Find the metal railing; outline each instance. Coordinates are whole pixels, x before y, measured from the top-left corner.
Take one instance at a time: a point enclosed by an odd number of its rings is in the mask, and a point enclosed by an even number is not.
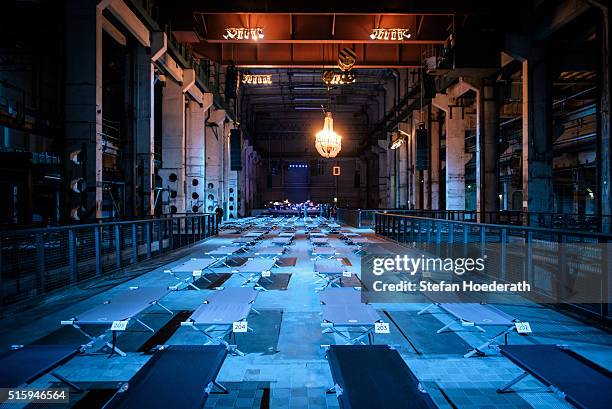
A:
[[[392,212],[396,214],[412,214],[416,211],[404,209],[354,209],[340,208],[337,210],[338,220],[341,222],[354,227],[361,228],[374,228],[375,222],[375,214],[378,212]]]
[[[524,281],[530,284],[538,296],[558,300],[555,284],[584,279],[591,286],[588,291],[599,294],[597,302],[570,304],[573,308],[581,313],[607,320],[612,319],[612,311],[609,307],[611,292],[609,277],[610,269],[612,234],[596,233],[534,227],[488,224],[419,217],[408,215],[379,212],[375,213],[375,233],[441,258],[454,257],[481,257],[485,255],[493,263],[487,263],[486,276],[500,281],[513,282]]]
[[[591,232],[604,232],[612,226],[612,215],[602,215],[575,213],[555,213],[512,211],[480,212],[465,210],[419,210],[397,209],[338,209],[339,219],[345,223],[355,227],[364,228],[370,228],[374,227],[375,212],[379,212],[401,214],[435,219],[494,224],[538,227],[542,228],[575,230]]]
[[[0,231],[0,306],[6,305],[30,298],[95,277],[111,273],[137,262],[163,254],[172,250],[187,246],[218,233],[218,227],[215,214],[200,214],[189,216],[66,226],[5,231]]]

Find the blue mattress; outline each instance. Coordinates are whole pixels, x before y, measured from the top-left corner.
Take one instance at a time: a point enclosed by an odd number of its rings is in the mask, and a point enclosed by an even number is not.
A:
[[[432,409],[437,407],[428,393],[424,392],[419,381],[406,364],[398,352],[386,345],[369,345],[365,346],[345,345],[332,345],[328,351],[328,359],[334,382],[342,388],[342,392],[338,398],[340,407],[344,409],[371,409],[375,408],[412,409]]]
[[[65,362],[79,352],[80,346],[70,345],[30,345],[14,350],[8,351],[0,355],[0,388],[14,388],[22,385],[26,385]]]
[[[560,348],[555,345],[504,345],[500,347],[501,353],[547,386],[553,386],[565,394],[565,399],[578,408],[591,409],[607,409],[611,407],[612,395],[612,372],[600,366],[580,355],[570,350]]]
[[[173,345],[157,352],[150,359],[136,374],[129,382],[126,391],[117,392],[111,400],[106,404],[105,408],[137,408],[158,409],[179,408],[183,409],[196,408],[203,408],[208,396],[207,387],[216,377],[227,355],[226,347],[220,345],[206,346],[185,346]]]

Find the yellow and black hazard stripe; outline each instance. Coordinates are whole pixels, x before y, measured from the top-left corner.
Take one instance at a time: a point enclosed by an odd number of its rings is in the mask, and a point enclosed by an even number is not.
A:
[[[349,48],[342,48],[339,52],[338,64],[339,68],[345,71],[350,70],[354,65],[357,59],[357,55],[355,51]]]

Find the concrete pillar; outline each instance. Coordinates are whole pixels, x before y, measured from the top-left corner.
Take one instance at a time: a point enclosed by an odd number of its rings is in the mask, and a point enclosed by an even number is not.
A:
[[[231,130],[235,129],[235,125],[232,123],[227,123],[225,129],[225,150],[224,154],[225,160],[225,180],[226,191],[225,195],[227,204],[227,218],[238,218],[238,186],[239,172],[231,169],[230,137],[229,137]]]
[[[498,210],[499,206],[497,172],[498,154],[497,150],[499,135],[498,109],[495,88],[495,83],[490,81],[485,81],[478,92],[477,111],[476,162],[476,198],[477,204],[476,209],[481,212],[494,212]]]
[[[397,150],[392,150],[386,147],[387,157],[388,158],[387,165],[387,172],[389,179],[389,191],[388,202],[385,207],[390,208],[397,208],[398,188],[398,159]],[[387,147],[389,146],[394,135],[389,133],[387,141]]]
[[[168,79],[163,90],[163,122],[162,133],[163,137],[162,148],[162,166],[159,171],[159,175],[162,179],[163,187],[170,189],[170,194],[166,193],[164,196],[168,199],[164,212],[173,212],[184,213],[186,209],[185,186],[185,168],[186,164],[185,135],[185,97],[183,91],[182,86],[173,81]]]
[[[399,161],[398,162],[398,167],[399,173],[398,177],[399,183],[399,190],[398,207],[403,208],[408,207],[408,169],[407,165],[408,161],[407,152],[408,154],[407,147],[408,146],[406,141],[407,137],[403,135],[405,139],[404,143],[397,149]]]
[[[378,155],[378,193],[379,203],[377,207],[384,208],[389,207],[390,190],[388,166],[389,157],[388,159],[386,146],[387,142],[386,140],[379,140],[379,145],[372,147],[373,152]]]
[[[154,109],[154,67],[149,53],[145,47],[138,45],[135,58],[135,70],[136,76],[134,90],[135,94],[134,99],[136,115],[135,143],[136,163],[136,179],[135,183],[137,203],[136,214],[142,216],[154,214],[154,201],[155,197],[154,186],[154,119],[153,115]]]
[[[206,188],[205,171],[205,127],[206,113],[212,102],[212,94],[204,94],[203,103],[201,104],[192,100],[188,101],[187,110],[186,151],[186,159],[187,211],[198,213],[205,212],[205,192]]]
[[[465,132],[466,128],[461,108],[457,108],[449,107],[446,120],[446,210],[465,210],[465,205]]]
[[[445,112],[446,142],[446,174],[445,178],[446,202],[446,210],[465,210],[465,200],[466,196],[465,187],[465,165],[470,158],[465,151],[465,132],[468,126],[468,122],[464,115],[464,109],[456,104],[456,100],[468,91],[475,89],[463,80],[447,90],[447,94],[437,94],[432,101],[432,104]]]
[[[216,109],[211,107],[209,111],[209,116],[207,121],[205,150],[206,154],[205,170],[206,186],[206,207],[207,211],[213,211],[219,206],[223,206],[223,173],[222,169],[223,161],[222,157],[224,136],[224,127],[225,111]]]
[[[441,114],[438,108],[431,106],[430,109],[430,120],[429,124],[430,136],[430,165],[429,170],[430,198],[430,205],[429,209],[434,210],[440,210],[440,201],[439,199],[440,189],[440,128]]]
[[[550,127],[551,109],[547,64],[544,58],[531,58],[524,61],[522,70],[523,98],[522,108],[523,136],[522,164],[523,168],[523,210],[531,212],[549,212],[554,211],[553,178],[552,171],[552,147]]]
[[[72,221],[102,217],[101,203],[102,199],[102,13],[105,3],[94,0],[67,0],[65,4],[65,72],[65,145],[67,158],[65,172],[67,186],[65,200],[67,211],[66,219]]]
[[[601,163],[600,168],[599,185],[600,193],[600,212],[604,215],[612,215],[612,154],[610,132],[611,123],[610,116],[610,61],[609,40],[610,36],[609,29],[609,12],[607,7],[602,12],[600,19],[599,29],[601,49],[600,86],[599,110],[600,116],[600,140],[598,156],[598,160]],[[603,219],[602,230],[609,233],[612,232],[612,219],[609,217]],[[612,291],[609,291],[610,297],[612,300]],[[612,280],[609,280],[610,285],[612,288]]]

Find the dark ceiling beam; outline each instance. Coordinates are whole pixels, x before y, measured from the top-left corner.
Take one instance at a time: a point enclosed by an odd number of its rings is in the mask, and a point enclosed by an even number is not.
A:
[[[538,41],[543,40],[556,32],[592,7],[589,3],[583,0],[567,0],[559,2],[559,3],[552,12],[547,12],[537,23],[533,25],[532,39]]]
[[[330,14],[330,9],[333,5],[333,12],[337,14],[408,14],[431,15],[464,14],[484,14],[498,7],[498,2],[489,0],[464,0],[460,1],[452,0],[412,0],[408,1],[386,0],[379,0],[375,2],[365,2],[349,1],[335,2],[332,6],[328,0],[267,0],[261,1],[241,0],[208,1],[196,0],[157,0],[156,4],[159,8],[160,12],[172,16],[179,22],[181,17],[186,20],[185,15],[194,12],[217,13],[260,13],[319,14]]]
[[[268,43],[328,43],[332,44],[379,43],[428,44],[442,44],[448,36],[447,27],[449,20],[449,16],[430,16],[427,20],[426,29],[421,32],[417,19],[421,16],[409,15],[385,15],[380,18],[380,22],[376,23],[373,15],[364,14],[354,15],[321,14],[315,15],[274,14],[202,14],[194,13],[196,22],[206,22],[205,26],[197,24],[195,27],[203,41],[210,43],[243,43],[247,42]],[[399,40],[383,40],[371,38],[372,30],[377,28],[400,28],[409,30],[410,37]],[[225,38],[227,28],[257,28],[262,30],[263,37],[252,39]],[[421,35],[417,38],[416,33],[418,29]]]
[[[201,43],[194,46],[194,51],[204,57],[225,65],[232,63],[239,67],[246,68],[336,68],[339,49],[338,44],[213,44]],[[422,64],[422,55],[426,47],[418,45],[384,43],[386,44],[353,44],[352,47],[358,56],[354,68],[419,68]]]

